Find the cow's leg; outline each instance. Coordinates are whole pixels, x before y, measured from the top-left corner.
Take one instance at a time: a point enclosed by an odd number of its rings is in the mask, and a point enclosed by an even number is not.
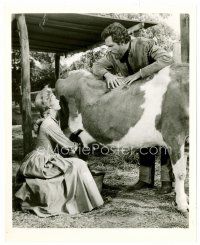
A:
[[[173,162],[172,168],[173,166],[173,171],[175,179],[175,187],[176,199],[177,209],[184,213],[188,211],[189,211],[188,198],[187,194],[186,196],[184,185],[186,176],[186,170],[187,156],[185,156],[184,151],[184,144],[180,147],[180,151],[175,153],[174,151],[172,154],[175,157],[171,157],[175,159],[176,159],[178,155],[180,158],[175,162]]]

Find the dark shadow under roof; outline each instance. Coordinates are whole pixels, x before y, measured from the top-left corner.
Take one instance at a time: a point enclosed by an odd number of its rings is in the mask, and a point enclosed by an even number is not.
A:
[[[30,50],[57,53],[68,53],[74,51],[82,50],[86,50],[92,46],[101,42],[101,33],[104,28],[115,21],[119,22],[127,28],[134,26],[140,23],[139,21],[125,20],[115,19],[104,17],[88,14],[80,14],[70,13],[60,14],[25,14],[26,22],[28,31]],[[12,48],[15,49],[20,47],[16,19],[12,23]],[[143,28],[147,28],[151,26],[156,25],[156,23],[144,22]]]

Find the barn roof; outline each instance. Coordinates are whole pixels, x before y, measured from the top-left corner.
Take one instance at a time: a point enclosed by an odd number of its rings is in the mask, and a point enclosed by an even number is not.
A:
[[[25,14],[26,22],[28,31],[30,50],[57,53],[68,53],[72,51],[85,50],[89,49],[92,46],[101,42],[101,33],[104,28],[115,21],[119,22],[127,28],[133,27],[134,26],[138,28],[139,27],[147,28],[156,24],[157,23],[145,22],[142,23],[138,21],[116,19],[88,14],[84,14],[67,13],[63,14]],[[12,23],[12,48],[20,48],[16,19]]]

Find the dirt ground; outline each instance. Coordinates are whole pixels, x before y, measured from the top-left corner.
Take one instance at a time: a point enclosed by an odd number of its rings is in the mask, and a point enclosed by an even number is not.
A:
[[[174,193],[163,195],[157,195],[156,192],[160,185],[160,171],[159,156],[156,163],[155,184],[157,188],[149,190],[143,190],[132,192],[128,192],[126,188],[137,181],[138,177],[138,167],[137,154],[133,156],[131,161],[129,157],[125,157],[120,154],[110,154],[106,156],[90,156],[88,162],[93,169],[104,169],[106,172],[104,179],[105,186],[102,191],[102,195],[105,203],[101,208],[85,213],[74,215],[70,215],[66,214],[47,218],[40,218],[31,213],[24,213],[20,210],[14,197],[15,188],[14,183],[16,173],[23,157],[22,152],[22,135],[21,126],[14,125],[13,128],[13,134],[12,138],[13,142],[13,163],[12,161],[13,172],[13,227],[28,228],[113,228],[182,228],[188,228],[188,219],[176,210],[172,203],[173,203],[175,197]],[[185,185],[186,191],[188,194],[188,177]]]

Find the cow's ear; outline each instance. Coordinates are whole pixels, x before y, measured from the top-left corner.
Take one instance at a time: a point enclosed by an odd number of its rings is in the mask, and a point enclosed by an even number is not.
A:
[[[67,128],[68,128],[69,113],[69,109],[67,100],[66,100],[65,96],[61,95],[63,96],[60,96],[60,106],[61,108],[59,112],[60,124],[61,129],[63,130]]]

